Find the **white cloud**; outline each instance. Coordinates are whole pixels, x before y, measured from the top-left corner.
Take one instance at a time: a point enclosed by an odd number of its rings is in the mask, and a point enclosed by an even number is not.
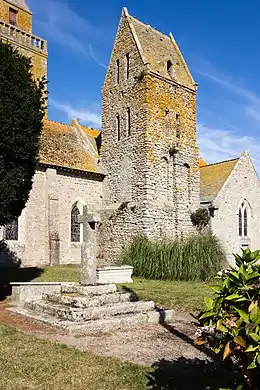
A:
[[[57,102],[52,99],[49,99],[49,101],[50,105],[67,114],[68,119],[71,120],[72,118],[76,118],[78,119],[89,126],[93,126],[99,128],[101,127],[101,117],[100,113],[93,111],[89,109],[72,107],[70,104]]]
[[[255,92],[251,91],[247,88],[240,85],[239,83],[235,82],[229,77],[219,72],[208,62],[200,58],[197,58],[197,66],[192,70],[196,73],[216,83],[235,95],[240,98],[241,112],[243,112],[254,121],[260,127],[260,98]]]
[[[30,0],[31,7],[44,34],[47,39],[52,40],[68,48],[91,58],[99,65],[102,67],[106,67],[102,62],[98,60],[93,48],[93,41],[97,41],[103,39],[101,29],[92,26],[92,24],[72,10],[67,2],[57,2],[53,0],[47,0],[43,1],[35,0]]]
[[[211,128],[203,124],[199,123],[197,126],[197,141],[200,148],[200,155],[209,163],[230,159],[235,158],[240,156],[242,152],[246,150],[248,151],[259,174],[260,174],[260,139],[252,136],[241,136],[234,132],[226,130],[221,129]]]

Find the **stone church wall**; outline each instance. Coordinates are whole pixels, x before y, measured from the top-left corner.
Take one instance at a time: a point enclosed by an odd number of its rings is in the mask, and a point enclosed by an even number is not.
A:
[[[224,186],[215,200],[216,206],[220,208],[214,212],[215,214],[211,221],[213,231],[221,240],[225,246],[228,257],[228,261],[232,264],[234,264],[233,253],[239,253],[242,245],[248,245],[252,250],[259,249],[260,237],[260,205],[259,201],[260,197],[260,190],[259,181],[251,161],[247,154],[243,154]],[[243,238],[239,237],[239,219],[238,215],[240,206],[244,199],[247,201],[250,207],[248,218],[248,238]]]
[[[81,260],[81,243],[72,243],[70,240],[70,223],[71,209],[75,203],[82,214],[84,205],[89,206],[90,210],[100,210],[102,202],[102,180],[101,176],[90,174],[86,175],[64,170],[58,172],[54,169],[47,168],[47,170],[37,171],[34,176],[33,181],[33,185],[28,202],[19,219],[19,228],[18,241],[7,241],[8,246],[22,262],[22,266],[49,265],[51,262],[55,264],[54,260],[62,264],[79,263]],[[51,250],[52,246],[52,240],[56,246],[56,252],[52,258]],[[8,259],[0,254],[0,262],[8,263]],[[0,239],[3,238],[3,227],[0,230]]]

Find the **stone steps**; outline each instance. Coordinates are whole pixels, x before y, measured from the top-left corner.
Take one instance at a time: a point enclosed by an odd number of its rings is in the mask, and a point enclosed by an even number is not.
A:
[[[78,308],[73,308],[68,306],[57,304],[42,300],[37,301],[31,301],[25,303],[25,308],[34,311],[38,313],[45,313],[56,318],[69,321],[74,322],[94,321],[99,319],[111,317],[123,314],[140,313],[144,313],[153,310],[155,305],[153,301],[149,301],[145,302],[144,301],[132,302],[122,302],[112,305],[108,305],[93,307],[89,307],[84,309]]]
[[[75,322],[60,320],[52,316],[45,313],[40,313],[19,307],[17,308],[11,308],[8,310],[14,311],[19,314],[26,316],[32,319],[54,327],[61,330],[76,336],[81,336],[97,334],[97,333],[115,331],[122,329],[129,328],[148,323],[154,323],[156,324],[161,322],[161,316],[159,311],[149,311],[145,313],[129,314],[122,314],[115,317],[99,319],[99,320],[83,322]],[[174,322],[175,314],[174,310],[168,310],[164,312],[164,322]]]
[[[49,302],[62,305],[69,306],[73,308],[80,308],[84,309],[85,308],[101,306],[114,304],[122,302],[127,302],[131,301],[131,293],[123,293],[116,292],[112,293],[106,294],[87,296],[74,296],[55,293],[47,293],[43,294],[43,299]]]
[[[117,288],[115,284],[98,285],[92,286],[83,286],[79,284],[64,284],[62,285],[61,286],[61,293],[74,294],[76,294],[86,296],[94,296],[108,294],[117,292]]]
[[[84,286],[77,284],[62,284],[60,293],[44,293],[41,299],[29,301],[24,303],[24,307],[10,309],[21,314],[76,335],[84,335],[102,332],[114,331],[118,329],[133,327],[139,324],[172,322],[175,317],[175,312],[171,310],[166,311],[157,309],[153,301],[140,301],[136,300],[136,296],[130,291],[117,291],[116,285],[112,284],[106,285]]]

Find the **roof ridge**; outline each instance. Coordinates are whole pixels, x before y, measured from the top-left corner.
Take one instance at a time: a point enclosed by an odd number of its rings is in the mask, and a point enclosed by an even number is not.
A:
[[[68,126],[69,126],[70,128],[71,124],[68,124],[61,122],[48,119],[44,119],[45,122],[51,122],[63,125]]]
[[[162,35],[170,39],[170,35],[163,32],[154,27],[153,27],[149,24],[147,24],[143,22],[135,17],[129,14],[129,17],[132,18],[139,23],[145,26],[146,27],[150,28],[161,35]]]
[[[206,167],[220,164],[233,161],[238,160],[239,160],[239,157],[231,159],[228,160],[225,160],[209,164],[206,165],[199,168],[201,169]]]

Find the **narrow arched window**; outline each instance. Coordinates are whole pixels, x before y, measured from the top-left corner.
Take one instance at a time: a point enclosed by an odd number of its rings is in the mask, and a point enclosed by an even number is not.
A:
[[[248,235],[248,219],[250,215],[250,211],[247,203],[243,201],[239,209],[238,219],[240,220],[238,221],[239,227],[239,236],[242,237],[247,237]]]
[[[117,138],[119,142],[121,138],[120,119],[119,115],[116,116],[117,132]]]
[[[80,242],[80,222],[79,220],[80,212],[77,206],[75,204],[72,208],[71,213],[71,242]]]
[[[4,231],[4,239],[6,240],[10,240],[17,241],[18,239],[18,218],[16,218],[10,223],[6,225],[5,224]]]

